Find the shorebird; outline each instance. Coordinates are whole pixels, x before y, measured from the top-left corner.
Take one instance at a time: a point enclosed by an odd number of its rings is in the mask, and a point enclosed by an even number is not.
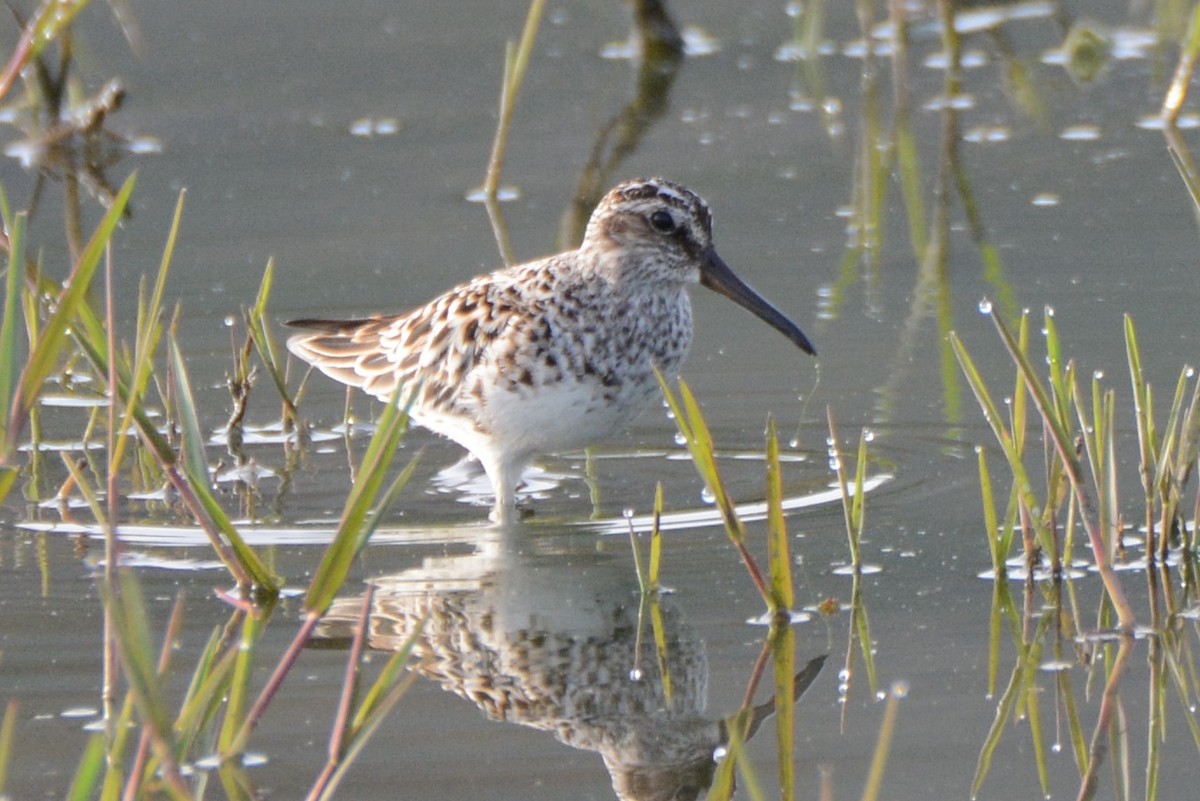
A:
[[[494,519],[511,520],[519,481],[535,455],[588,446],[623,428],[660,395],[654,368],[670,379],[676,377],[694,336],[688,286],[699,284],[724,295],[755,314],[808,354],[816,353],[803,331],[737,276],[713,249],[711,212],[702,197],[671,181],[656,178],[625,181],[611,190],[593,211],[579,249],[501,269],[457,286],[423,306],[404,314],[348,320],[302,319],[287,324],[308,330],[288,339],[289,351],[334,379],[388,401],[399,385],[412,388],[411,420],[460,444],[480,460],[495,493]]]

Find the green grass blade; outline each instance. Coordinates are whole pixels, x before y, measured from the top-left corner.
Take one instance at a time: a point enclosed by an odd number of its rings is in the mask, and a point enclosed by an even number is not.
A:
[[[965,347],[954,332],[949,335],[957,360],[984,414],[985,420],[991,428],[1005,455],[1020,500],[1028,510],[1038,508],[1042,505],[1035,496],[1019,449],[1013,433],[1009,431],[980,374]],[[1039,541],[1044,548],[1053,551],[1053,540],[1046,528],[1043,519],[1035,516],[1029,519],[1036,529]]]
[[[854,486],[852,501],[852,516],[854,528],[854,535],[856,542],[860,542],[865,528],[865,512],[866,494],[864,490],[866,466],[868,462],[867,453],[867,429],[861,429],[856,459]]]
[[[294,417],[297,413],[292,396],[286,384],[284,368],[285,360],[276,344],[267,319],[267,305],[273,283],[274,263],[273,258],[266,265],[254,306],[249,309],[246,314],[247,329],[258,354],[282,399],[288,414]]]
[[[391,687],[387,695],[382,698],[375,708],[373,714],[366,718],[362,726],[348,747],[324,791],[317,797],[317,801],[328,801],[334,797],[336,790],[343,778],[389,713],[402,698],[418,677],[417,672],[409,672]]]
[[[650,550],[648,574],[649,588],[656,591],[660,586],[659,580],[662,556],[662,534],[660,525],[663,507],[663,487],[661,481],[656,483],[656,488],[652,519],[652,527],[650,535]]]
[[[351,723],[351,734],[356,737],[362,734],[373,719],[380,716],[385,700],[401,679],[416,643],[423,632],[428,618],[422,618],[402,645],[391,657],[380,674],[364,696]]]
[[[832,408],[827,406],[827,422],[829,429],[829,441],[830,454],[836,467],[837,484],[840,491],[844,525],[846,531],[851,564],[857,571],[861,566],[861,556],[859,550],[859,541],[856,535],[858,529],[854,515],[854,505],[846,478],[844,460],[838,445],[838,436]]]
[[[186,367],[186,361],[175,337],[171,335],[169,344],[174,378],[178,423],[180,431],[182,466],[194,486],[211,489],[211,480],[206,455],[205,441],[200,426],[193,393]]]
[[[23,425],[46,379],[56,366],[66,340],[65,334],[70,323],[75,319],[80,308],[86,304],[91,282],[101,258],[126,208],[136,182],[135,172],[125,182],[102,219],[66,281],[53,311],[40,331],[19,381],[19,387],[13,406],[7,435],[10,448],[12,439]]]
[[[795,797],[795,684],[794,680],[796,633],[789,621],[776,626],[772,638],[776,742],[779,766],[780,801],[792,801]]]
[[[250,695],[249,684],[253,675],[255,653],[264,628],[265,621],[253,615],[245,615],[242,620],[240,642],[234,662],[228,688],[224,721],[218,739],[218,752],[226,758],[236,753],[234,743],[238,742],[238,750],[244,743],[241,739],[245,723]]]
[[[766,439],[766,465],[768,552],[768,566],[771,582],[771,590],[774,603],[774,611],[778,614],[786,614],[794,608],[794,593],[788,537],[782,506],[783,497],[781,469],[779,458],[779,446],[776,428],[773,418],[768,418]],[[792,673],[790,669],[784,675],[789,680]]]
[[[670,646],[667,634],[667,630],[658,596],[652,596],[649,601],[649,609],[658,667],[662,684],[664,706],[668,709],[673,709],[673,678],[670,668]]]
[[[314,614],[324,614],[342,585],[353,561],[365,545],[374,526],[364,526],[407,424],[407,411],[416,393],[410,393],[408,403],[401,405],[400,398],[404,388],[399,387],[386,405],[362,460],[354,486],[346,501],[336,534],[325,553],[306,594],[305,609]],[[404,471],[406,479],[411,465]],[[382,516],[377,513],[376,522]]]
[[[278,589],[279,581],[240,535],[212,493],[212,485],[205,453],[205,442],[201,431],[185,360],[176,338],[172,335],[169,342],[175,385],[175,395],[182,445],[182,466],[192,491],[219,532],[228,542],[238,562],[256,586],[269,593]]]
[[[733,543],[756,588],[769,608],[773,605],[771,592],[761,570],[745,545],[744,527],[737,514],[735,505],[726,490],[716,465],[716,458],[712,438],[697,402],[684,381],[679,381],[680,399],[676,399],[663,376],[656,369],[655,373],[666,401],[687,444],[693,465],[708,486],[721,515],[728,536]]]
[[[0,409],[11,408],[13,387],[17,379],[18,348],[17,324],[21,310],[20,302],[25,265],[24,243],[27,218],[23,213],[12,219],[9,229],[9,255],[2,320],[0,324]],[[7,429],[5,428],[0,443],[5,443],[5,447],[0,452],[7,452]],[[0,419],[0,426],[7,426],[7,421]]]
[[[105,736],[101,733],[96,733],[89,738],[86,745],[78,767],[66,796],[66,801],[90,801],[104,771],[106,750],[105,745]]]
[[[222,630],[215,627],[203,650],[197,658],[187,690],[180,705],[175,724],[179,742],[178,759],[182,760],[191,749],[202,728],[210,723],[223,700],[227,696],[231,672],[235,664],[236,649],[221,652]]]
[[[995,750],[1007,728],[1008,722],[1019,695],[1023,666],[1017,666],[1010,677],[1010,681],[997,705],[996,713],[978,757],[976,771],[971,784],[970,798],[976,798],[990,769]]]
[[[878,680],[874,657],[874,640],[871,633],[868,608],[862,600],[861,587],[863,579],[861,572],[855,572],[852,581],[852,625],[856,635],[867,676],[869,691],[873,697],[878,693]]]
[[[981,491],[985,534],[992,561],[995,580],[999,581],[1006,574],[1005,561],[1007,557],[1007,548],[1002,549],[1003,540],[999,528],[991,482],[990,474],[988,470],[985,449],[981,446],[976,446],[978,468]]]
[[[13,738],[15,729],[18,706],[17,701],[11,700],[7,705],[3,719],[0,723],[0,798],[6,797],[5,792],[8,766],[11,762]]]
[[[744,527],[737,515],[734,503],[726,491],[716,463],[715,445],[699,405],[687,384],[681,378],[679,385],[682,404],[692,431],[694,446],[691,450],[694,461],[713,495],[714,502],[721,513],[729,536],[737,542],[744,541]]]
[[[907,685],[898,682],[892,688],[889,694],[880,728],[879,736],[873,756],[862,796],[862,801],[877,801],[883,788],[883,779],[892,742],[894,738],[900,702],[907,694]]]

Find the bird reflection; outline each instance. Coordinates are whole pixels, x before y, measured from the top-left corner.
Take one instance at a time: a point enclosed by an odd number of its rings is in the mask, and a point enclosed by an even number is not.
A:
[[[460,556],[426,558],[420,566],[375,580],[368,639],[371,648],[399,650],[424,619],[424,626],[413,650],[413,669],[480,708],[490,718],[550,732],[562,743],[601,755],[619,800],[690,799],[698,797],[712,782],[716,751],[729,741],[725,720],[705,716],[708,668],[704,643],[669,596],[660,599],[664,653],[658,654],[648,633],[643,644],[638,637],[639,589],[627,563],[596,553],[593,539],[574,549],[559,536],[553,540],[496,529],[483,538],[474,552]],[[336,601],[317,633],[323,640],[349,641],[361,612],[362,597]],[[815,677],[823,660],[820,656],[796,677],[797,699]],[[774,709],[773,700],[754,708],[749,730],[750,736]]]

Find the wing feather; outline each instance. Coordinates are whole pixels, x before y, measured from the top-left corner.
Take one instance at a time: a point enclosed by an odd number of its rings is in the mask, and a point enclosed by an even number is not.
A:
[[[416,310],[397,316],[380,316],[344,321],[313,319],[292,321],[288,325],[308,329],[287,339],[288,350],[332,378],[384,399],[390,398],[398,383],[422,386],[416,405],[462,415],[477,413],[478,393],[469,392],[469,377],[494,348],[511,351],[501,345],[529,321],[523,313],[530,299],[523,296],[520,280],[497,280],[504,271],[461,285]]]

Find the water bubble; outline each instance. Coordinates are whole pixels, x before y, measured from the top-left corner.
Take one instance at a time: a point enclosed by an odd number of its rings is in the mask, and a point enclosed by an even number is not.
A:
[[[989,299],[985,297],[979,301],[978,306],[979,313],[986,315],[991,313],[993,308],[992,303]]]

